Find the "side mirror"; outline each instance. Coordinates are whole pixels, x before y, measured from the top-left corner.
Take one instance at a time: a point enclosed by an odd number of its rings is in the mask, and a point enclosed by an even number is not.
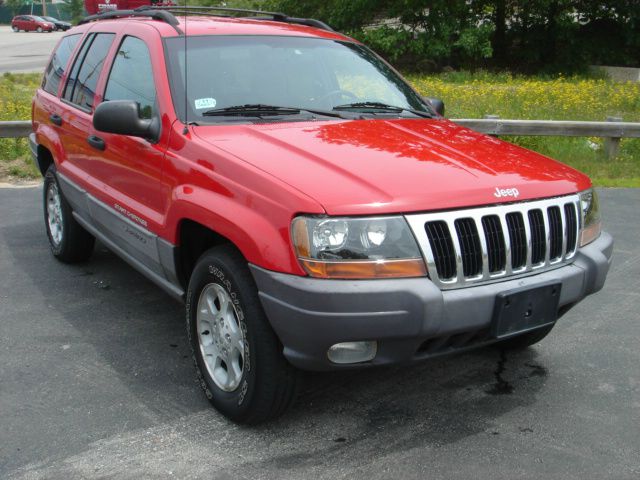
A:
[[[160,124],[158,119],[145,119],[141,118],[140,107],[139,103],[131,100],[114,100],[102,102],[96,109],[93,118],[93,125],[96,130],[104,132],[131,136],[140,137],[153,141],[158,141],[160,130]]]
[[[431,104],[431,105],[434,109],[439,115],[444,116],[445,111],[445,107],[444,103],[441,99],[430,97],[424,97],[424,100]]]

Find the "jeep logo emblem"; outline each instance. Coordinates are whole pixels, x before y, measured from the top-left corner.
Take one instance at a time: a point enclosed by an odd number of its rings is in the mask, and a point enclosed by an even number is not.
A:
[[[516,198],[519,196],[519,192],[517,188],[501,189],[500,189],[496,187],[494,194],[494,196],[498,198],[505,197],[512,197]]]

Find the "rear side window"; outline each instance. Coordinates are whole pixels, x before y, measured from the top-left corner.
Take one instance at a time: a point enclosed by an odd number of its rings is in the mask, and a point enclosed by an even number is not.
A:
[[[49,64],[45,72],[43,80],[42,88],[50,94],[57,95],[58,89],[61,79],[64,74],[71,55],[75,47],[81,36],[80,34],[75,34],[63,38],[55,51]]]
[[[143,41],[135,37],[127,36],[123,41],[116,55],[108,81],[104,97],[105,101],[112,100],[132,100],[139,103],[142,118],[151,119],[155,113],[156,92],[153,75],[151,60],[148,48]]]
[[[77,57],[70,75],[65,86],[64,99],[76,105],[85,110],[90,110],[93,104],[97,83],[108,52],[116,34],[108,33],[98,33],[88,37]]]

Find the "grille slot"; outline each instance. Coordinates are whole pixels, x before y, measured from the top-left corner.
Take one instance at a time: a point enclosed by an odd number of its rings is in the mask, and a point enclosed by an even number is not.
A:
[[[541,210],[536,209],[528,212],[531,231],[532,242],[531,246],[532,250],[531,261],[533,265],[538,264],[543,262],[546,254],[546,237],[543,215]]]
[[[566,253],[569,254],[575,252],[577,245],[577,230],[578,228],[576,211],[574,203],[568,203],[564,205],[565,214],[566,232],[567,240]]]
[[[508,213],[506,218],[509,231],[509,235],[511,244],[511,256],[512,268],[515,270],[525,267],[527,256],[527,244],[526,231],[523,218],[520,212]]]
[[[435,257],[436,267],[439,278],[444,279],[449,279],[456,276],[456,257],[450,232],[446,222],[442,221],[435,221],[426,223],[425,229]]]
[[[478,275],[482,272],[482,252],[478,233],[475,222],[472,218],[463,218],[455,221],[455,227],[460,245],[462,255],[463,273],[465,277],[470,277]]]
[[[550,238],[550,260],[555,260],[561,257],[563,252],[563,234],[561,212],[559,206],[552,206],[547,210]]]
[[[491,215],[482,217],[482,225],[487,245],[487,249],[489,268],[489,272],[492,273],[498,272],[504,270],[506,265],[506,252],[504,235],[501,224],[500,219],[497,215]]]
[[[423,214],[406,215],[406,218],[423,251],[432,281],[442,289],[460,288],[472,284],[484,283],[559,267],[568,262],[574,257],[578,247],[579,221],[577,205],[579,201],[578,194],[557,198],[484,207]]]

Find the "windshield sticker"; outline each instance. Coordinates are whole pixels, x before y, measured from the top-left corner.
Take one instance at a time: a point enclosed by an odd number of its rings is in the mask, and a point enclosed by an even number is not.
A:
[[[195,109],[199,110],[200,109],[211,108],[215,108],[217,103],[215,98],[202,98],[200,99],[196,99],[194,103],[195,103]]]

